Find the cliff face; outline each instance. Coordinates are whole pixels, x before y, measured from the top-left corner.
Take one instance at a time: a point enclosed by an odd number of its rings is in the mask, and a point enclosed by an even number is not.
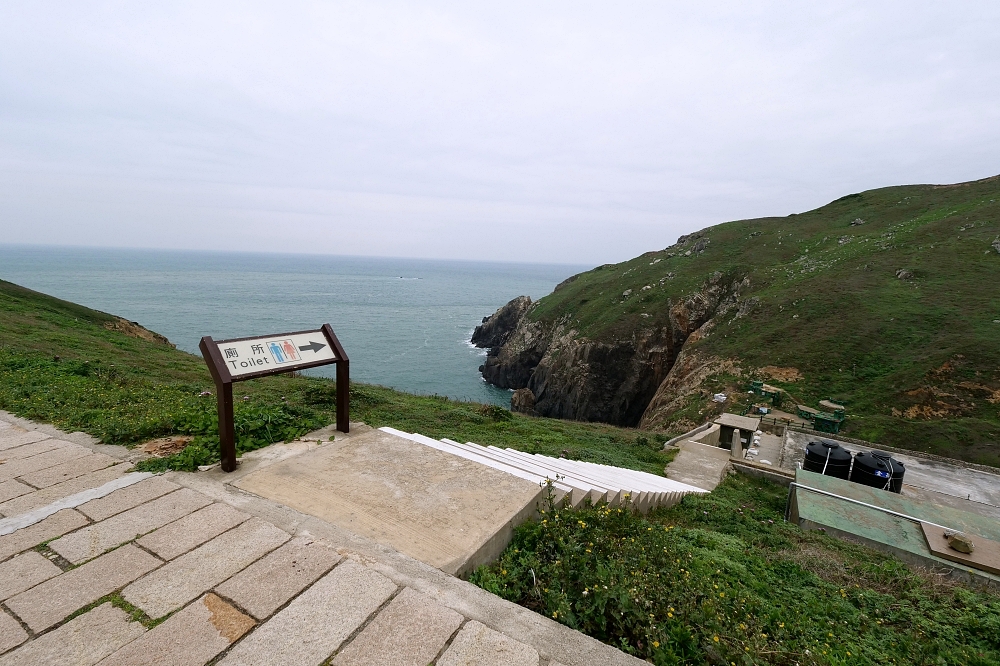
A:
[[[669,375],[685,345],[697,330],[704,336],[713,318],[738,306],[740,290],[750,285],[746,278],[726,277],[717,272],[697,291],[679,302],[670,304],[665,324],[634,329],[630,334],[594,340],[581,336],[566,317],[555,322],[532,317],[534,306],[526,296],[515,299],[484,320],[471,339],[477,346],[490,348],[481,370],[486,381],[503,388],[529,389],[534,396],[534,412],[542,416],[604,422],[626,426],[637,426],[642,422],[651,401]]]

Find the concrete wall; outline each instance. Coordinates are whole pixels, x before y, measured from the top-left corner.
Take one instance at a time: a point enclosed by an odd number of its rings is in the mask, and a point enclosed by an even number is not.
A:
[[[711,424],[710,427],[693,437],[687,438],[710,446],[717,447],[720,442],[720,433],[721,429],[718,424]]]
[[[762,478],[787,488],[794,479],[794,473],[784,470],[780,468],[747,461],[737,461],[733,460],[731,463],[733,469],[739,473],[758,478]]]

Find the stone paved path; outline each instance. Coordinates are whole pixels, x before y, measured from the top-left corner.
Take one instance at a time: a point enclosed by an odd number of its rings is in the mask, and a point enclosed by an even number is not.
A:
[[[68,435],[0,413],[0,533],[0,581],[0,666],[130,666],[143,665],[298,666],[411,665],[415,666],[639,664],[643,662],[375,542],[232,487],[233,477],[218,472],[157,475],[105,493],[110,481],[133,479],[129,451],[100,445],[78,433]],[[85,490],[103,495],[10,531],[11,524]],[[311,446],[299,441],[246,457],[244,473]]]

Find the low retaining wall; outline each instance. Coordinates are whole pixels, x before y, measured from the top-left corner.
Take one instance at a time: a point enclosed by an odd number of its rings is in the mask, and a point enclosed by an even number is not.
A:
[[[665,449],[676,445],[683,440],[688,439],[710,428],[714,424],[710,422],[707,422],[688,432],[673,438],[669,440],[665,443],[663,448]]]
[[[751,461],[731,459],[731,465],[732,469],[739,473],[758,478],[762,478],[782,486],[787,487],[794,481],[794,472],[774,466],[751,462]]]

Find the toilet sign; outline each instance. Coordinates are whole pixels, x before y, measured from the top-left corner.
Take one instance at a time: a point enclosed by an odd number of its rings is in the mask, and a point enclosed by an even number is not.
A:
[[[324,324],[320,329],[308,331],[216,341],[208,336],[203,337],[199,346],[217,387],[221,457],[223,470],[230,472],[236,469],[235,438],[233,418],[232,383],[277,374],[330,364],[336,364],[337,410],[336,429],[343,432],[349,432],[349,359],[329,324]]]
[[[230,374],[234,379],[271,374],[336,362],[338,358],[334,348],[322,330],[303,333],[286,334],[215,342]]]

